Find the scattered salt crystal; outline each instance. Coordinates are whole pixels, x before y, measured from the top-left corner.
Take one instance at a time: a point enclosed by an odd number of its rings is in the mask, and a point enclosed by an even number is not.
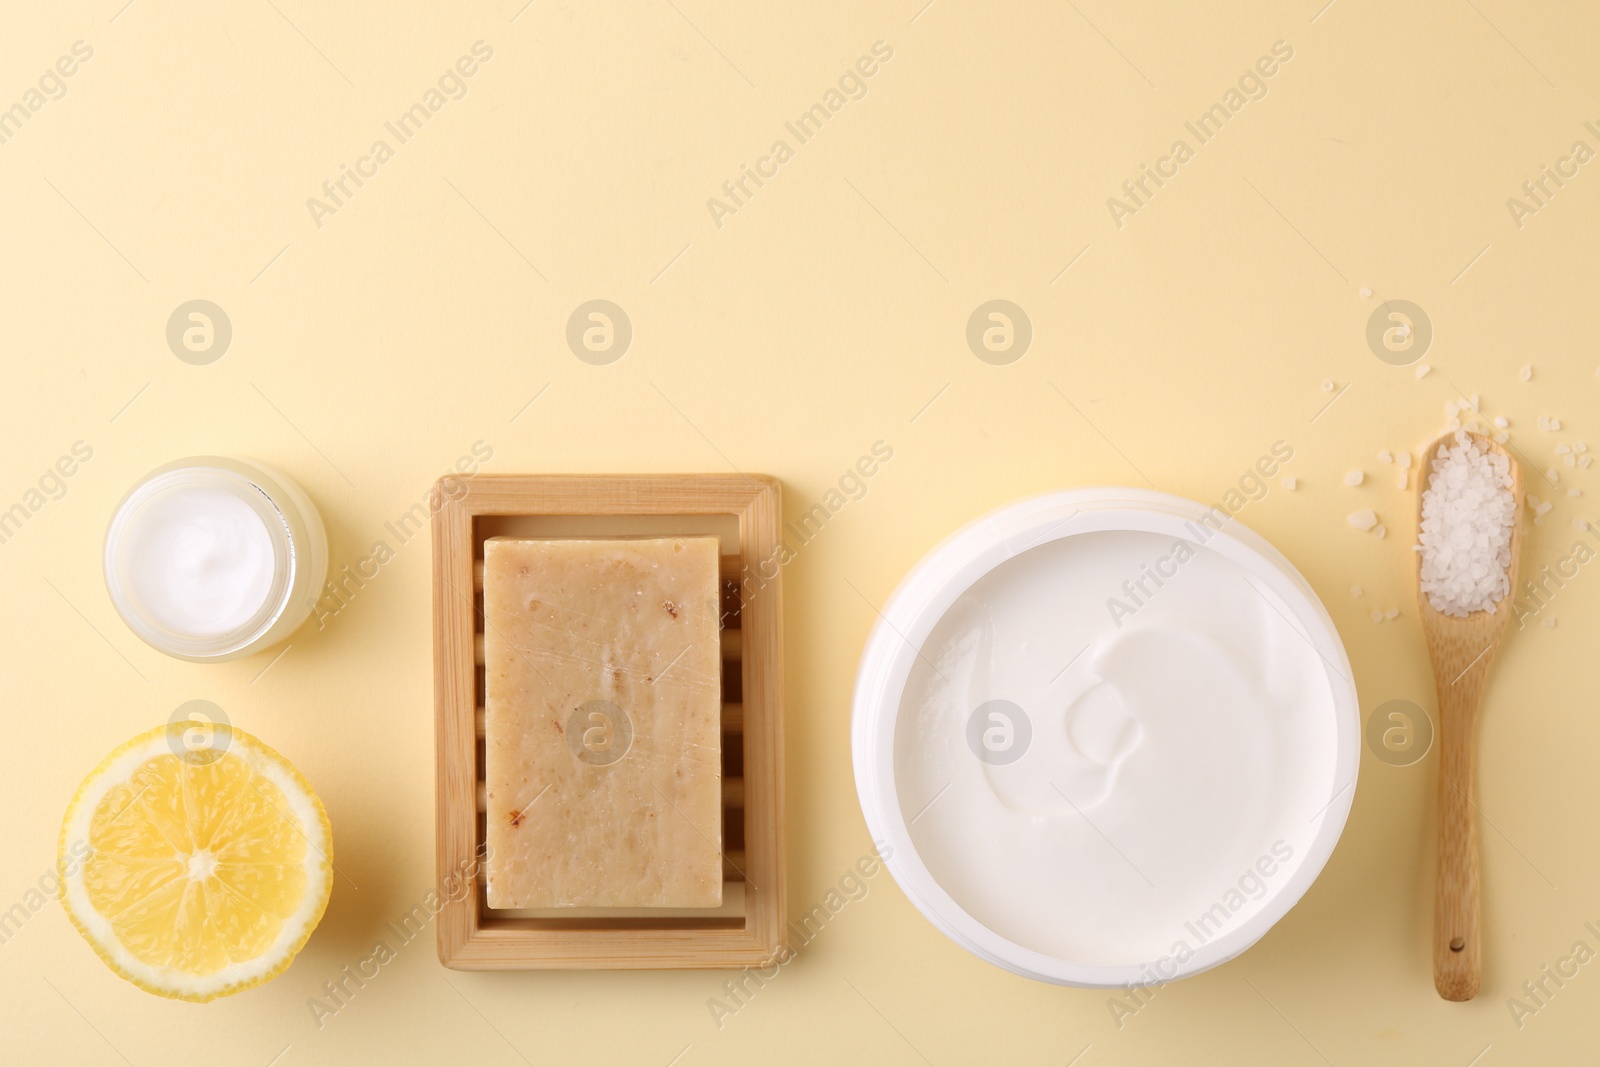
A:
[[[1580,490],[1576,488],[1572,488],[1568,490],[1567,494],[1569,498],[1578,498],[1582,495]]]
[[[1353,487],[1361,485],[1364,479],[1364,472],[1359,469],[1354,469],[1346,473],[1344,479],[1345,485]]]
[[[1556,468],[1552,467],[1545,472],[1545,479],[1553,484],[1559,483],[1560,473]]]
[[[1350,594],[1352,598],[1360,598],[1364,592],[1360,585],[1353,585],[1350,590]]]
[[[1378,623],[1383,621],[1383,614],[1381,610],[1373,610],[1371,613],[1371,618],[1374,623]]]
[[[1421,364],[1416,368],[1415,375],[1416,379],[1421,379],[1431,372],[1431,366],[1425,364]],[[1600,369],[1597,369],[1597,375],[1600,375]]]
[[[1333,380],[1329,379],[1322,382],[1322,389],[1326,392],[1330,392],[1334,391],[1336,384]]]
[[[1537,516],[1542,517],[1553,509],[1553,503],[1547,500],[1542,500],[1537,506],[1535,510]]]
[[[1386,620],[1392,620],[1396,618],[1400,615],[1400,611],[1396,608],[1390,608],[1383,613]]]
[[[1458,418],[1451,418],[1447,423],[1447,428],[1452,431],[1458,431],[1462,429],[1462,421]]]
[[[1350,526],[1363,532],[1372,530],[1378,523],[1378,519],[1373,509],[1365,509],[1347,514],[1347,521]]]
[[[1295,491],[1297,487],[1297,478],[1291,475],[1283,478],[1282,483],[1283,488],[1288,491]]]
[[[1387,464],[1393,462],[1393,458],[1389,450],[1383,449],[1378,452],[1377,457],[1380,462]]]
[[[1574,518],[1573,523],[1574,527],[1581,532],[1587,532],[1589,528],[1589,524],[1584,518]]]
[[[1435,610],[1457,618],[1495,606],[1509,591],[1510,542],[1517,515],[1509,459],[1485,448],[1465,433],[1457,433],[1452,444],[1442,444],[1432,466],[1432,474],[1423,495],[1418,545],[1422,553],[1420,585]],[[1531,369],[1524,367],[1525,381]]]
[[[1582,455],[1578,461],[1578,466],[1581,468],[1586,469],[1591,465],[1593,458],[1587,455]]]
[[[1383,524],[1376,525],[1371,532],[1379,539],[1384,539],[1387,533],[1386,528]]]
[[[1551,617],[1544,619],[1542,625],[1548,628],[1556,628],[1558,621],[1556,617]]]
[[[1558,444],[1554,450],[1555,454],[1560,455],[1568,455],[1571,451],[1570,445],[1565,444]]]
[[[1524,364],[1519,371],[1519,377],[1525,382],[1531,380],[1533,373],[1533,368],[1531,364]]]
[[[1588,451],[1588,445],[1584,442],[1579,441],[1574,443],[1572,446],[1572,450],[1574,454],[1581,455]]]
[[[1446,401],[1444,406],[1447,418],[1452,418],[1456,417],[1461,409],[1460,406],[1453,401]]]
[[[1501,429],[1506,429],[1509,425],[1508,419],[1503,416],[1496,416],[1493,420],[1495,426]]]
[[[1398,458],[1399,465],[1404,469],[1409,469],[1412,465],[1412,456],[1409,451],[1399,453]]]
[[[1558,418],[1551,417],[1550,422],[1550,427],[1552,431],[1558,431],[1562,429],[1562,424]]]
[[[1407,489],[1408,481],[1408,470],[1402,469],[1398,471],[1396,482],[1396,487],[1402,490]]]
[[[1359,293],[1362,298],[1370,298],[1374,291],[1369,287],[1364,286],[1360,288]]]
[[[1577,462],[1578,457],[1570,454],[1567,454],[1564,458],[1564,462],[1567,467],[1575,467]]]
[[[1546,416],[1539,416],[1536,423],[1537,427],[1542,431],[1548,432],[1550,429],[1550,419]]]

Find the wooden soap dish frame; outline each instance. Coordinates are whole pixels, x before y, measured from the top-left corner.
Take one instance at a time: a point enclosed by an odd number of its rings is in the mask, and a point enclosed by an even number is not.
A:
[[[436,870],[440,887],[458,886],[483,846],[482,524],[504,517],[603,521],[623,517],[675,517],[662,536],[683,535],[684,520],[737,521],[737,554],[729,555],[724,541],[720,570],[723,602],[724,888],[743,890],[743,916],[628,911],[623,918],[596,917],[593,911],[574,912],[574,917],[506,917],[488,909],[481,870],[464,891],[439,893],[437,940],[440,962],[457,970],[563,969],[736,968],[769,963],[777,952],[787,911],[783,798],[780,488],[777,480],[763,475],[678,474],[670,475],[481,475],[441,479],[433,519],[433,618],[436,755]]]

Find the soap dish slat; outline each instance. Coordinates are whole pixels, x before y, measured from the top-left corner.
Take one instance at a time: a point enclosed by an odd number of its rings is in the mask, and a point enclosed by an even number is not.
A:
[[[441,479],[433,521],[433,620],[436,751],[436,863],[439,882],[438,953],[444,966],[463,970],[577,968],[735,968],[768,963],[778,951],[786,912],[783,794],[780,533],[780,490],[777,480],[761,475],[684,474],[680,475],[482,475]],[[710,534],[720,537],[723,608],[723,745],[724,905],[716,909],[566,909],[507,911],[488,909],[481,871],[462,885],[484,843],[482,618],[483,542],[488,536],[573,537],[652,537]]]

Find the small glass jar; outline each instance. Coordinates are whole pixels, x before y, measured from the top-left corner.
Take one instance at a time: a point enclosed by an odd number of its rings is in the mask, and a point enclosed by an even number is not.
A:
[[[328,571],[328,548],[320,516],[307,495],[290,479],[267,466],[232,458],[205,456],[174,461],[151,472],[123,497],[110,523],[105,541],[104,568],[109,595],[120,616],[141,639],[169,656],[197,662],[222,661],[250,655],[283,641],[307,619]]]

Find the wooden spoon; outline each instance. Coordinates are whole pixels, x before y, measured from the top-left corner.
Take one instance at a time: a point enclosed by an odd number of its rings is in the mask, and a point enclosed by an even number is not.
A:
[[[1515,594],[1522,532],[1523,478],[1520,467],[1504,448],[1482,434],[1469,434],[1483,450],[1507,457],[1517,515],[1511,532],[1508,594],[1490,611],[1477,611],[1459,619],[1436,611],[1420,588],[1421,552],[1417,552],[1419,615],[1436,680],[1440,761],[1438,795],[1439,840],[1434,936],[1434,981],[1440,996],[1451,1001],[1468,1001],[1479,992],[1482,969],[1477,828],[1475,796],[1475,738],[1478,713],[1489,668],[1510,617]],[[1419,531],[1422,493],[1427,489],[1440,445],[1454,445],[1454,431],[1435,441],[1424,454],[1418,480]]]

